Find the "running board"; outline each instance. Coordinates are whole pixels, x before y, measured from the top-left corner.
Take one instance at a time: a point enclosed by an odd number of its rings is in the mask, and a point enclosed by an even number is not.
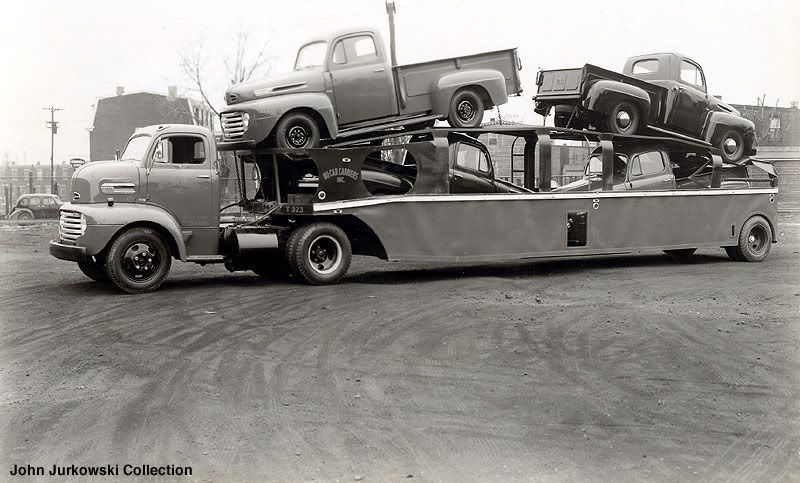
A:
[[[712,147],[712,145],[706,141],[699,139],[686,135],[665,129],[657,127],[651,125],[647,125],[647,128],[662,134],[665,134],[669,136],[676,137],[683,140],[701,144],[707,146]]]
[[[226,257],[222,255],[199,255],[195,256],[188,256],[186,261],[189,262],[204,264],[211,263],[223,263],[226,261]]]
[[[340,139],[345,137],[349,137],[388,129],[404,127],[411,124],[416,124],[429,121],[435,121],[440,117],[436,115],[430,115],[426,116],[421,116],[411,117],[384,123],[374,124],[364,127],[358,127],[358,126],[346,129],[340,131],[336,139]]]

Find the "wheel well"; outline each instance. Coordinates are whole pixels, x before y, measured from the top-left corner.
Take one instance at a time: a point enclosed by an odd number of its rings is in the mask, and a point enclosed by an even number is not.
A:
[[[314,109],[306,107],[299,107],[290,110],[283,114],[278,121],[277,125],[282,119],[288,115],[296,113],[303,113],[308,115],[312,117],[316,123],[320,131],[320,137],[323,138],[330,137],[327,125],[322,117],[319,112]]]
[[[109,246],[122,232],[131,228],[142,227],[152,229],[161,235],[164,240],[167,244],[170,250],[172,258],[179,259],[179,252],[177,244],[174,238],[168,230],[158,223],[145,221],[137,221],[124,226],[118,230],[112,238],[108,242],[104,248],[103,253],[107,250]]]
[[[453,97],[454,97],[460,92],[467,89],[475,91],[478,96],[480,97],[483,104],[484,109],[487,110],[494,106],[492,99],[487,90],[483,86],[479,85],[468,85],[459,88],[454,92]]]
[[[353,254],[360,255],[374,256],[381,259],[387,259],[387,255],[384,247],[379,238],[367,224],[353,215],[333,215],[329,216],[322,216],[309,219],[307,223],[323,222],[327,222],[335,225],[342,229],[349,238],[352,248]]]

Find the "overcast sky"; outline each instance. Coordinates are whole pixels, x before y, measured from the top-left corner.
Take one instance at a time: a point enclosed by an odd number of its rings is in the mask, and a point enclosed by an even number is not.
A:
[[[202,1],[70,1],[9,2],[0,18],[0,58],[5,62],[0,79],[0,155],[21,162],[49,161],[49,132],[44,126],[50,115],[41,107],[53,105],[65,109],[56,115],[62,125],[56,137],[55,162],[88,156],[88,132],[96,99],[115,95],[116,86],[124,86],[127,93],[145,90],[165,94],[169,85],[178,85],[180,93],[191,95],[190,84],[180,70],[180,54],[202,41],[207,57],[207,73],[212,99],[221,103],[225,85],[223,59],[232,52],[237,32],[246,30],[252,50],[266,45],[272,58],[272,72],[288,71],[298,45],[315,33],[357,26],[377,27],[389,40],[384,0]],[[657,51],[679,51],[696,59],[704,68],[710,93],[723,96],[726,102],[755,104],[756,97],[767,94],[767,103],[785,106],[800,97],[800,0],[757,1],[618,1],[584,0],[558,1],[396,0],[398,55],[400,64],[517,46],[523,62],[523,96],[500,108],[504,114],[514,114],[531,123],[542,119],[531,112],[536,68],[578,67],[588,62],[619,71],[628,56]]]

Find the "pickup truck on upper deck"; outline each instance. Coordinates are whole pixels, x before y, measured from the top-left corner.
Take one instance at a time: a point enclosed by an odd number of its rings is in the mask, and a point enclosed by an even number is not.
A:
[[[522,91],[518,71],[521,67],[516,48],[400,66],[389,60],[379,33],[369,29],[342,32],[323,38],[317,38],[299,48],[293,72],[235,85],[228,89],[225,98],[228,107],[221,111],[223,143],[236,143],[246,147],[273,145],[284,148],[306,148],[316,146],[321,138],[335,139],[346,131],[368,131],[393,125],[428,126],[438,119],[446,119],[454,127],[478,127],[482,121],[484,110],[507,102],[509,94],[518,94]]]
[[[589,125],[618,134],[632,134],[646,131],[706,141],[720,150],[724,161],[736,161],[745,156],[754,154],[755,130],[752,122],[742,117],[737,110],[708,94],[703,70],[697,62],[683,55],[675,53],[659,53],[632,57],[627,60],[621,74],[589,64],[581,68],[540,71],[537,77],[538,93],[534,96],[536,112],[544,116],[555,106],[555,126],[582,129]]]

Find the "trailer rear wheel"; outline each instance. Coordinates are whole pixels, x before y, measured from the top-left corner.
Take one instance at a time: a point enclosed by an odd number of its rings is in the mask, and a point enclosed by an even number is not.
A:
[[[766,258],[770,251],[771,245],[771,229],[769,224],[766,219],[761,216],[753,216],[744,223],[739,236],[738,245],[733,247],[724,247],[729,257],[736,261],[759,262]]]
[[[82,273],[96,282],[104,283],[108,283],[109,279],[106,271],[105,258],[99,255],[98,256],[90,257],[82,261],[79,261],[77,264]]]
[[[480,96],[471,88],[463,88],[455,93],[452,98],[449,106],[448,123],[453,127],[462,128],[479,127],[483,119],[484,109],[483,102]]]
[[[171,266],[171,254],[167,244],[158,232],[150,228],[140,227],[135,227],[126,230],[119,234],[112,243],[108,251],[106,259],[106,272],[111,283],[121,290],[130,293],[143,293],[155,290],[162,284]]]
[[[641,115],[638,108],[632,103],[628,101],[620,101],[608,112],[606,120],[606,126],[609,131],[616,134],[630,135],[636,133],[639,128],[641,121]]]
[[[350,241],[344,231],[335,225],[328,223],[314,223],[296,228],[290,235],[286,246],[287,258],[292,274],[312,285],[336,284],[345,274],[350,265],[352,252]]]

